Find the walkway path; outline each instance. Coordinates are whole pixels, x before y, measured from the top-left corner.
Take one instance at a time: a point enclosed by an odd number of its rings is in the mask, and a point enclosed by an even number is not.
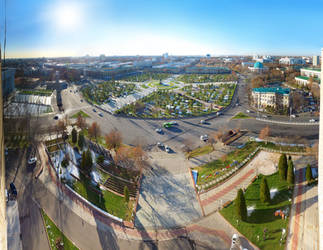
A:
[[[305,179],[305,170],[304,165],[296,171],[296,186],[294,190],[294,197],[292,206],[290,226],[289,234],[287,240],[287,250],[300,249],[314,249],[312,250],[318,249],[318,243],[319,239],[318,232],[318,186],[307,186]]]
[[[178,240],[179,237],[191,237],[198,242],[202,242],[205,245],[212,246],[216,245],[216,249],[224,249],[229,247],[230,243],[231,232],[223,231],[221,227],[215,226],[207,227],[200,224],[192,224],[179,228],[171,229],[151,230],[133,229],[125,227],[121,224],[99,214],[75,202],[72,197],[62,192],[57,186],[49,174],[51,168],[48,164],[44,169],[43,173],[41,174],[34,190],[34,198],[58,226],[68,238],[70,238],[75,244],[83,249],[99,249],[103,248],[108,244],[112,244],[117,247],[111,249],[121,249],[132,246],[132,249],[138,249],[141,241],[163,241]]]

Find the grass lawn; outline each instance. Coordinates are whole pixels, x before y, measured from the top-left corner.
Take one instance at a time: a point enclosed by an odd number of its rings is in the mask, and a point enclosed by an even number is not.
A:
[[[77,250],[78,248],[61,232],[53,222],[45,213],[42,209],[41,212],[44,220],[46,231],[48,236],[51,249],[54,250],[59,249],[56,244],[59,242],[63,243],[63,249],[70,250]]]
[[[195,168],[194,169],[198,171],[198,177],[197,184],[199,185],[207,183],[226,174],[230,169],[231,171],[231,167],[223,171],[220,171],[224,168],[236,161],[236,162],[240,163],[241,162],[251,153],[257,148],[258,144],[255,142],[247,142],[243,148],[237,149],[231,152],[224,157]],[[219,174],[215,175],[216,172],[219,172]],[[208,178],[206,177],[209,176]]]
[[[89,118],[90,116],[88,114],[81,110],[81,111],[78,112],[71,116],[71,118],[76,118],[80,115],[84,118]]]
[[[99,194],[90,188],[90,183],[88,179],[83,178],[83,181],[75,181],[73,185],[73,189],[79,194],[90,202],[96,206],[109,213],[125,220],[131,220],[132,207],[134,202],[129,200],[129,204],[126,204],[123,197],[117,195],[109,191],[105,190],[101,190],[103,196],[100,198]],[[94,186],[91,187],[95,188]]]
[[[279,216],[275,217],[273,213],[277,210],[285,210],[286,208],[290,209],[291,202],[289,200],[292,196],[292,191],[288,189],[288,185],[286,181],[281,181],[278,172],[267,177],[269,189],[277,188],[278,192],[272,200],[270,204],[267,205],[262,203],[259,198],[261,177],[259,178],[247,188],[245,195],[247,207],[251,206],[255,206],[255,209],[248,218],[247,222],[237,222],[236,209],[233,201],[228,207],[221,209],[221,214],[240,232],[246,236],[247,238],[261,249],[285,249],[285,240],[280,244],[282,228],[287,228],[289,220],[289,217],[283,221]],[[263,232],[266,227],[267,231],[266,238],[267,239],[263,240]],[[259,234],[259,242],[257,237]]]
[[[212,145],[208,145],[210,144],[203,146],[204,147],[199,147],[193,150],[189,153],[186,155],[190,157],[190,158],[202,155],[211,153],[213,150],[213,149]]]
[[[233,117],[231,118],[234,119],[244,119],[253,118],[247,115],[242,112],[240,112]]]

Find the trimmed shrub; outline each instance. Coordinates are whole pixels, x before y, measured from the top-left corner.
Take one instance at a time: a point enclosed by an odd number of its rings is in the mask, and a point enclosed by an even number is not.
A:
[[[77,141],[77,132],[75,128],[74,127],[71,133],[72,137],[72,142],[75,144]]]
[[[263,177],[262,178],[260,188],[260,200],[264,203],[269,203],[270,201],[270,193],[267,181],[265,176]]]
[[[281,180],[286,180],[287,174],[287,170],[288,166],[287,162],[287,158],[285,154],[282,154],[280,157],[278,166],[279,172],[279,173]]]
[[[81,148],[79,149],[83,149],[85,142],[84,135],[81,133],[79,133],[78,142],[78,146]]]
[[[245,198],[242,189],[239,189],[237,195],[235,202],[236,209],[238,218],[243,221],[246,221],[247,217],[247,210]]]
[[[308,164],[306,168],[306,179],[308,183],[312,181],[313,179],[311,168],[310,164]]]
[[[287,181],[290,185],[294,184],[294,168],[293,161],[291,160],[289,160],[288,163]]]

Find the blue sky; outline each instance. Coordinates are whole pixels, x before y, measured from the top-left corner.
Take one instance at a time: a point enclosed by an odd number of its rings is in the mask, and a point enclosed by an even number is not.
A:
[[[69,56],[96,55],[102,54],[111,55],[157,55],[167,52],[173,55],[202,55],[209,53],[213,55],[232,54],[246,54],[309,55],[318,54],[323,46],[323,0],[300,1],[296,0],[270,0],[266,1],[234,0],[164,0],[160,1],[132,0],[32,0],[25,1],[11,0],[7,2],[7,57]],[[4,8],[4,0],[1,0],[1,42],[3,46]]]

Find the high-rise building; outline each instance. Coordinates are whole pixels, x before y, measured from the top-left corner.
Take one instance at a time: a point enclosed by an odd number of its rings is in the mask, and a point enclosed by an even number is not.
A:
[[[323,188],[323,128],[322,123],[320,123],[319,130],[319,155],[318,170],[319,174],[318,181],[318,199],[319,205],[318,203],[319,209],[319,238],[320,240],[319,245],[319,249],[323,250],[323,199],[323,194],[319,191],[321,190],[322,192]],[[323,79],[323,61],[321,61],[321,79]],[[320,105],[320,110],[323,110],[323,103],[321,100]],[[323,96],[323,88],[320,88],[320,96]],[[323,47],[321,50],[321,60],[323,60]],[[323,117],[322,112],[320,112],[320,120],[322,121]]]
[[[6,209],[5,184],[5,171],[4,150],[4,143],[3,122],[3,103],[2,82],[2,74],[0,74],[0,249],[7,249],[7,230]],[[0,50],[0,72],[2,71],[1,68],[1,47]]]
[[[14,81],[15,73],[15,69],[13,68],[6,68],[2,69],[2,91],[3,97],[7,97],[8,96],[14,91],[15,87]]]
[[[318,66],[320,63],[320,57],[316,55],[315,57],[314,55],[312,61],[313,65],[314,66]]]

